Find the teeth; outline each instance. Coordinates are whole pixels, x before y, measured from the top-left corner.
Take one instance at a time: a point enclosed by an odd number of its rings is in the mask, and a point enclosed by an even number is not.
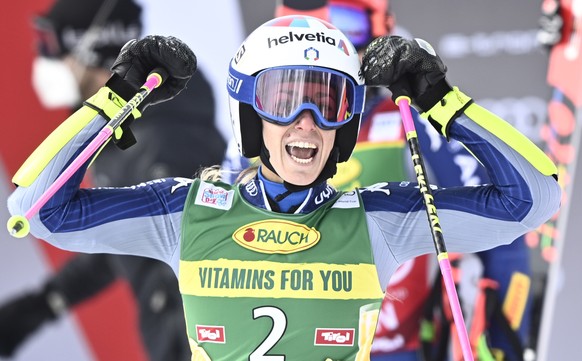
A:
[[[294,161],[300,164],[308,164],[313,161],[314,157],[305,158],[309,152],[314,154],[317,152],[317,147],[315,144],[302,141],[295,141],[286,145],[288,153]],[[302,153],[306,153],[302,157],[298,157],[293,154],[293,149],[300,150],[298,149],[308,150],[306,151],[302,151]],[[316,151],[313,153],[312,149]]]
[[[311,143],[296,141],[298,142],[293,142],[288,144],[288,146],[295,147],[311,149],[316,149],[316,145]]]
[[[314,158],[304,159],[298,158],[292,155],[291,154],[291,158],[295,161],[302,164],[306,164],[310,163],[313,159]]]

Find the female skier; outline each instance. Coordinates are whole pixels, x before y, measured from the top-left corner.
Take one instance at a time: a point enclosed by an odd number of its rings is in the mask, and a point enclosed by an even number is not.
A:
[[[351,192],[338,192],[325,181],[334,175],[337,163],[348,161],[356,142],[364,100],[364,86],[388,86],[395,97],[406,95],[440,133],[463,143],[489,171],[491,185],[437,189],[432,193],[450,252],[476,252],[508,243],[552,217],[559,207],[560,193],[555,166],[536,146],[505,122],[474,103],[470,98],[445,80],[446,67],[427,42],[390,36],[380,37],[369,45],[362,61],[345,35],[329,23],[306,16],[288,16],[272,19],[251,33],[231,61],[227,83],[234,134],[244,157],[261,157],[261,167],[247,171],[247,181],[232,186],[207,178],[208,172],[195,179],[165,178],[123,188],[79,189],[86,166],[79,171],[29,220],[32,234],[58,247],[78,252],[132,254],[160,259],[171,266],[179,279],[193,360],[251,361],[316,360],[367,360],[384,291],[395,268],[411,258],[435,251],[418,185],[407,182],[378,184]],[[147,97],[134,118],[149,105],[170,99],[182,90],[195,69],[195,55],[180,40],[170,37],[150,36],[126,44],[112,68],[112,77],[104,87],[42,143],[13,178],[17,188],[8,200],[11,214],[23,214],[125,102],[136,92],[152,69],[162,66],[170,73],[166,82]]]

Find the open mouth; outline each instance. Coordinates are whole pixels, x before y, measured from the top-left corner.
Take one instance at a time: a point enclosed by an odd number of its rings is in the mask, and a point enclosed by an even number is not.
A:
[[[285,146],[287,152],[295,162],[302,164],[307,164],[311,162],[318,151],[317,147],[315,144],[304,142],[291,142]]]

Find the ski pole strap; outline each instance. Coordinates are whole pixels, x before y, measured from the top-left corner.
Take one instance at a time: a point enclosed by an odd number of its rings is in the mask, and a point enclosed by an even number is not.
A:
[[[452,88],[454,89],[449,92],[429,110],[421,114],[423,118],[427,119],[432,126],[449,141],[449,128],[453,121],[463,113],[473,102],[471,98],[460,91],[457,86]]]

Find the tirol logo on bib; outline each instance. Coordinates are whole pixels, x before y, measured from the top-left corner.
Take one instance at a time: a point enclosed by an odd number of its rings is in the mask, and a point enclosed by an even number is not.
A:
[[[293,253],[309,249],[319,242],[320,238],[320,232],[313,228],[300,224],[288,221],[271,219],[247,224],[241,227],[234,232],[232,236],[233,240],[240,245],[253,251],[270,254],[276,253],[285,254]]]

